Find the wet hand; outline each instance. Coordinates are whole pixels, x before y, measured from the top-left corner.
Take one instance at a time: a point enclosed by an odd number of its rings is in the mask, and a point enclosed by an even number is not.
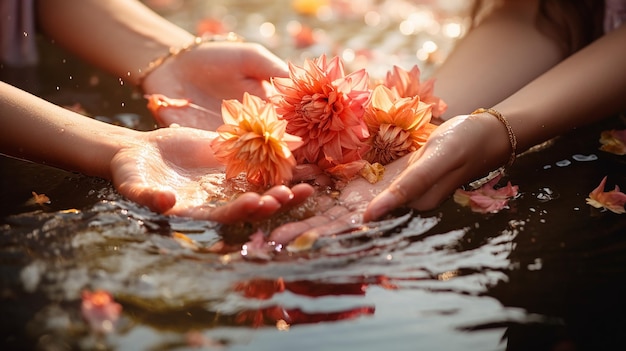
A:
[[[379,219],[396,208],[409,207],[419,210],[429,210],[434,208],[447,198],[461,185],[484,175],[506,161],[508,143],[505,131],[496,119],[480,119],[476,116],[458,116],[445,122],[432,133],[427,143],[417,151],[407,155],[385,166],[384,179],[372,185],[360,177],[350,181],[342,191],[338,203],[320,207],[317,215],[302,221],[290,223],[277,228],[271,234],[270,239],[282,244],[287,243],[300,236],[316,237],[341,233],[364,223]]]
[[[266,218],[282,210],[299,204],[312,194],[313,188],[305,183],[290,188],[285,186],[275,186],[262,194],[247,192],[221,206],[211,205],[208,199],[222,192],[220,177],[224,171],[222,166],[214,159],[210,144],[216,133],[194,129],[178,127],[170,127],[147,132],[138,132],[138,139],[121,147],[111,162],[112,178],[114,185],[122,195],[157,212],[168,214],[229,223],[244,220],[254,221]]]
[[[269,91],[269,80],[273,77],[286,77],[288,73],[286,63],[259,44],[240,42],[206,42],[167,60],[145,78],[142,87],[146,94],[161,94],[170,98],[189,99],[191,103],[203,108],[161,108],[155,117],[159,125],[166,126],[176,123],[182,126],[198,128],[208,130],[214,130],[223,123],[221,116],[221,103],[223,99],[241,99],[244,92],[265,98]]]
[[[506,132],[495,118],[473,115],[461,115],[444,122],[433,132],[424,146],[415,152],[393,163],[402,163],[403,170],[392,180],[390,184],[371,201],[364,212],[363,218],[365,222],[377,219],[399,207],[408,206],[418,210],[429,210],[435,208],[462,185],[481,177],[505,163],[510,152]]]

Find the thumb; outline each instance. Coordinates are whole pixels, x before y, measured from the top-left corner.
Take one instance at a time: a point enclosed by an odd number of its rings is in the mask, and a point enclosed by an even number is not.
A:
[[[173,208],[176,203],[176,194],[169,188],[156,188],[145,186],[129,186],[121,185],[119,189],[120,193],[125,196],[130,200],[147,207],[156,212],[163,213]]]
[[[257,51],[253,52],[253,56],[248,58],[247,61],[254,63],[244,65],[246,72],[245,72],[248,77],[260,80],[269,80],[274,77],[288,77],[289,72],[287,63],[264,48],[259,52]]]

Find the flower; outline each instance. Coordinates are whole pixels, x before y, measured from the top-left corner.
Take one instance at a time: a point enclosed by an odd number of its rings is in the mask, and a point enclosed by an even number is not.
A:
[[[290,64],[290,78],[273,78],[273,84],[278,94],[273,97],[277,107],[277,113],[288,122],[287,132],[301,137],[304,143],[303,147],[295,151],[294,154],[298,163],[316,163],[323,169],[361,159],[367,148],[364,142],[369,135],[363,119],[363,107],[369,96],[367,71],[361,70],[345,75],[342,63],[337,56],[328,62],[323,54],[319,59],[305,60],[303,68]]]
[[[394,66],[392,71],[389,71],[383,84],[389,88],[396,91],[400,97],[410,97],[419,96],[420,100],[432,106],[432,116],[436,118],[441,116],[447,108],[447,104],[441,99],[434,95],[434,85],[435,81],[432,78],[424,82],[420,82],[420,72],[419,68],[416,64],[409,72],[397,66]]]
[[[190,99],[180,99],[170,98],[164,95],[160,94],[148,94],[144,96],[148,100],[147,107],[152,113],[156,115],[161,108],[166,107],[186,107],[190,106]]]
[[[421,101],[419,96],[401,98],[395,90],[390,89],[383,85],[378,85],[372,92],[370,102],[365,111],[364,118],[370,133],[370,149],[365,157],[370,163],[380,163],[384,165],[420,148],[426,141],[431,132],[436,128],[430,123],[432,106]]]
[[[280,251],[281,247],[280,245],[276,245],[275,242],[268,242],[265,240],[265,236],[262,230],[259,229],[249,237],[250,240],[243,245],[240,252],[242,257],[249,259],[265,260],[264,261],[271,259],[271,255],[275,252]]]
[[[621,214],[626,213],[624,206],[626,203],[626,194],[622,193],[616,184],[615,189],[608,192],[603,191],[605,187],[607,177],[605,176],[602,180],[598,187],[591,192],[586,200],[586,203],[596,208],[604,208],[609,210],[617,214]]]
[[[114,301],[110,293],[100,290],[92,292],[86,290],[81,293],[82,298],[81,311],[83,316],[93,331],[104,334],[113,331],[115,325],[120,315],[122,308],[122,306]]]
[[[243,101],[233,100],[224,100],[222,104],[222,113],[225,124],[216,129],[220,136],[212,141],[211,146],[214,151],[216,159],[226,165],[226,178],[235,177],[242,172],[247,173],[247,180],[253,184],[265,187],[272,185],[278,185],[291,180],[293,168],[296,164],[295,159],[291,152],[302,144],[301,138],[285,133],[287,122],[278,118],[273,104],[267,103],[259,97],[244,93]]]
[[[465,207],[469,205],[473,212],[484,213],[496,213],[507,206],[509,199],[518,195],[518,186],[512,186],[509,181],[506,186],[495,190],[494,187],[500,179],[502,175],[499,175],[488,182],[478,189],[471,191],[466,191],[462,189],[457,189],[453,196],[455,202]]]
[[[626,155],[626,129],[624,130],[607,130],[602,132],[599,140],[601,144],[600,150],[612,153],[618,155]]]

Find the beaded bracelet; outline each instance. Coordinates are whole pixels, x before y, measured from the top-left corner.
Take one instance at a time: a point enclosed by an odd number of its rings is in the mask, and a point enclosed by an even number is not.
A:
[[[486,109],[484,108],[480,108],[471,113],[473,115],[478,114],[487,113],[497,118],[505,127],[507,131],[509,139],[510,144],[512,151],[507,164],[506,167],[510,167],[514,162],[516,158],[517,139],[513,131],[511,126],[505,117],[501,113],[494,109],[490,108]]]
[[[229,33],[217,35],[208,35],[197,37],[190,43],[182,47],[178,48],[171,47],[165,55],[158,57],[150,62],[145,69],[140,69],[139,71],[138,86],[141,87],[146,77],[152,72],[166,61],[179,55],[182,53],[189,51],[202,44],[208,42],[219,42],[223,41],[232,42],[242,42],[244,38],[233,32],[229,32]]]

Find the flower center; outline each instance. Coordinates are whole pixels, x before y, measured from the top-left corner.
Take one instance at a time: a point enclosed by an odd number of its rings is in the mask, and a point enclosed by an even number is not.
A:
[[[370,150],[372,162],[378,162],[384,165],[389,163],[415,150],[415,147],[410,132],[407,131],[397,126],[388,124],[381,124],[378,133],[374,134],[372,149]]]

